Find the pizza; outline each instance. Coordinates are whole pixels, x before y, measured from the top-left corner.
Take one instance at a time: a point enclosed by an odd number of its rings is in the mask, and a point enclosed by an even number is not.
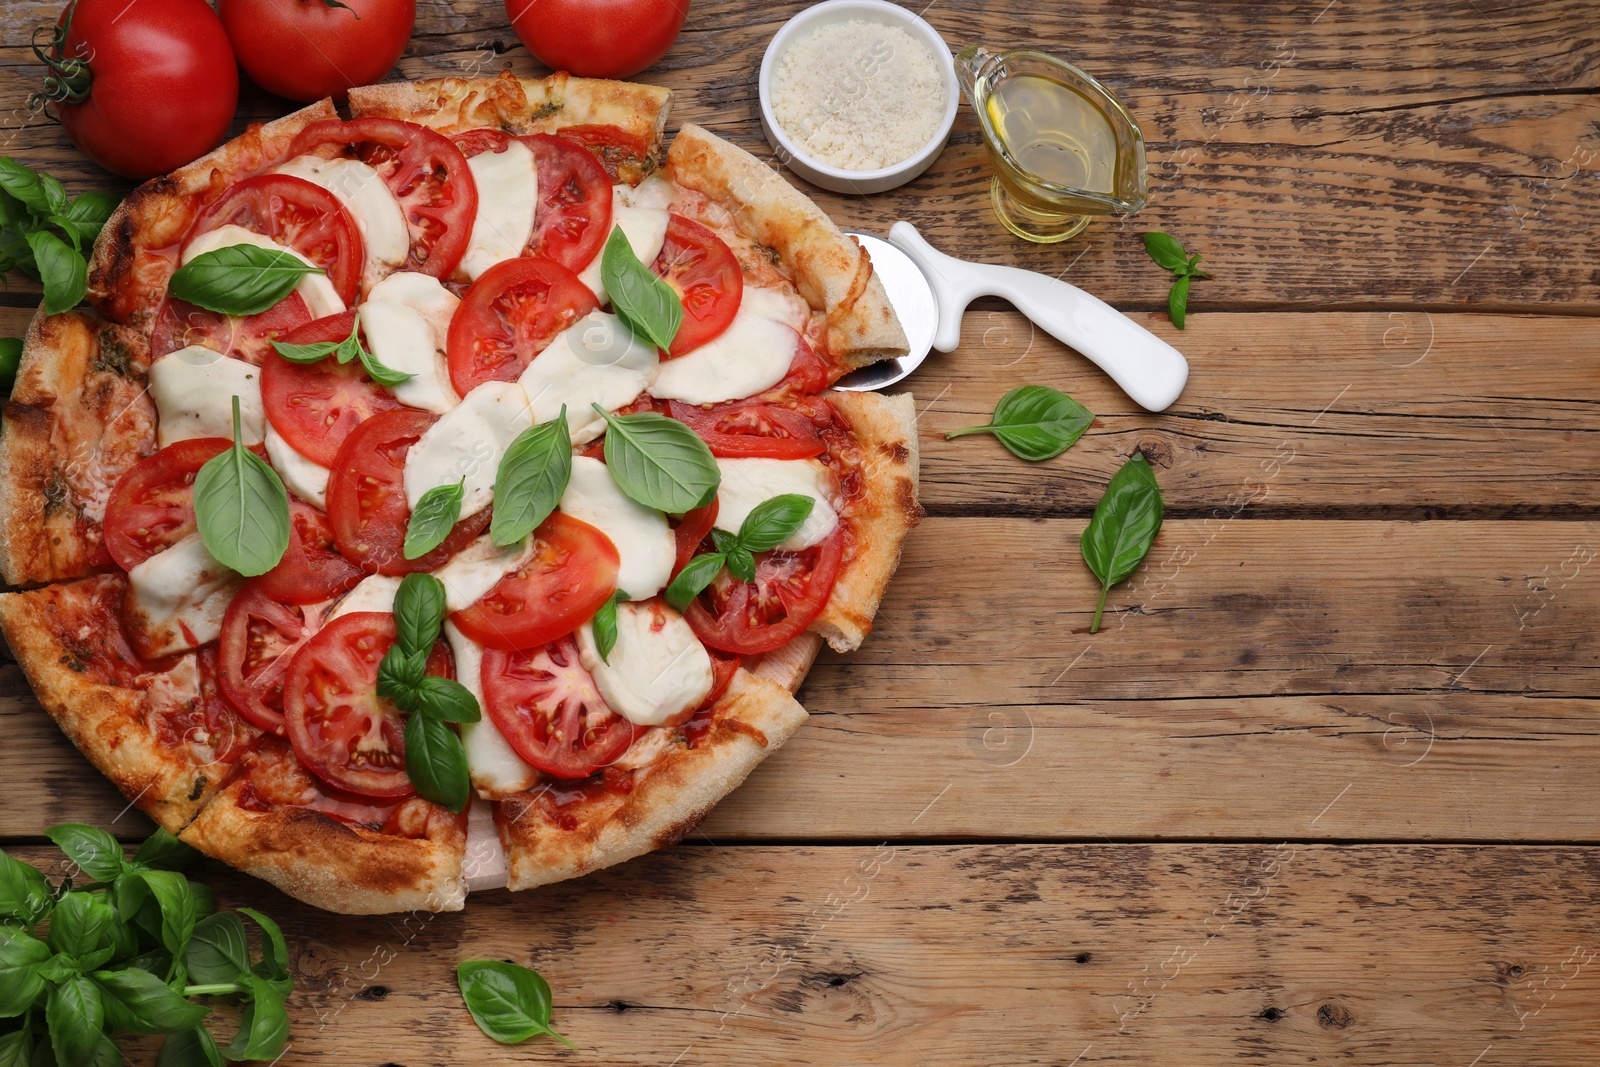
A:
[[[103,230],[92,255],[88,307],[34,319],[0,434],[0,577],[18,589],[0,596],[0,627],[42,704],[76,746],[150,818],[204,852],[321,908],[348,913],[460,909],[470,888],[520,889],[577,876],[676,842],[806,719],[793,695],[824,641],[841,652],[860,646],[917,518],[917,440],[911,399],[830,389],[849,370],[906,352],[905,336],[864,251],[771,168],[709,131],[687,124],[666,144],[668,90],[626,82],[506,75],[357,87],[343,119],[327,100],[258,127],[130,195]],[[407,755],[410,720],[379,688],[410,624],[395,614],[414,574],[436,578],[444,617],[411,654],[415,679],[470,694],[473,715],[451,720],[471,781],[460,811],[425,797]],[[198,527],[195,482],[209,462],[248,449],[274,471],[289,512],[287,549],[250,578],[220,563]],[[672,429],[714,459],[712,493],[675,513],[643,505],[610,440],[643,419]],[[264,311],[230,315],[178,299],[172,278],[185,265],[238,245],[291,255],[299,280]],[[530,434],[563,431],[559,500],[531,533],[505,544],[494,538],[498,477]],[[608,246],[630,250],[683,308],[670,342],[642,342],[606,289]],[[765,550],[738,549],[753,519],[781,497],[798,508]],[[434,538],[413,551],[409,538],[437,492],[458,497]],[[688,566],[716,568],[676,603],[664,594]]]

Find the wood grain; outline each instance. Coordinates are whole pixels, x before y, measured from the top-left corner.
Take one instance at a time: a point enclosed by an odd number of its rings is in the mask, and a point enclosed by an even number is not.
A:
[[[1593,1051],[1592,1006],[1600,990],[1593,902],[1600,889],[1600,852],[1585,848],[1335,847],[1283,844],[1243,846],[889,846],[848,848],[678,847],[583,880],[524,894],[475,893],[463,915],[351,918],[320,914],[240,876],[205,865],[197,875],[217,887],[220,906],[257,905],[284,925],[296,980],[285,1066],[337,1062],[361,1067],[582,1061],[609,1064],[1194,1064],[1357,1062],[1372,1067],[1587,1063]],[[572,1055],[546,1039],[518,1049],[496,1047],[477,1032],[454,990],[454,965],[467,958],[504,958],[537,968],[553,985],[555,1026],[580,1046]]]
[[[1600,610],[1594,529],[1576,523],[1169,522],[1145,568],[1113,593],[1105,631],[1085,633],[1097,591],[1075,548],[1081,520],[932,519],[914,534],[867,645],[849,658],[825,653],[799,695],[814,716],[793,740],[709,818],[705,831],[716,838],[881,839],[885,836],[1077,838],[1279,838],[1600,841],[1592,814],[1600,797],[1600,702],[1591,698],[1600,644],[1591,622]],[[33,836],[55,821],[84,818],[136,839],[147,826],[54,730],[13,666],[0,674],[0,730],[13,742],[0,749],[0,836]],[[1340,804],[1311,821],[1336,793]]]

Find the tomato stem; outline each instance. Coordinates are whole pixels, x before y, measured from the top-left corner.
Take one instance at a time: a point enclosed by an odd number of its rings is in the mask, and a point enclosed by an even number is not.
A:
[[[49,71],[43,81],[43,88],[29,97],[30,107],[39,107],[48,102],[78,104],[88,98],[92,81],[92,72],[87,57],[64,55],[76,6],[76,0],[67,7],[62,20],[53,26],[38,26],[33,31],[32,48],[37,58],[46,65]],[[41,34],[47,39],[41,44]]]

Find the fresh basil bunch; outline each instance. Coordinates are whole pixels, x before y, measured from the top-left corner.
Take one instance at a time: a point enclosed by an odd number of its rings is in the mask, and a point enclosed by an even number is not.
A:
[[[681,613],[716,578],[724,566],[738,579],[748,582],[755,580],[754,553],[773,549],[800,528],[809,516],[815,503],[811,497],[801,494],[780,494],[761,503],[746,516],[737,535],[718,529],[711,534],[718,551],[696,555],[668,586],[665,595],[669,603]]]
[[[71,875],[54,887],[34,868],[0,852],[0,1062],[5,1067],[118,1067],[125,1061],[114,1040],[117,1033],[167,1034],[157,1061],[162,1067],[223,1067],[223,1055],[234,1060],[274,1060],[284,1051],[289,1026],[285,1002],[293,986],[284,936],[274,922],[257,911],[215,912],[210,890],[178,873],[194,853],[166,830],[157,830],[129,860],[109,833],[83,824],[62,824],[45,831],[88,882],[79,888]],[[244,1006],[238,1032],[224,1051],[203,1024],[211,1006],[191,1000],[198,996],[235,998]],[[261,958],[252,955],[241,914],[261,930]],[[48,932],[41,941],[36,929],[47,922]]]
[[[87,255],[92,249],[93,243],[118,204],[118,196],[105,190],[92,190],[69,199],[61,183],[49,174],[38,172],[9,157],[0,157],[0,274],[15,270],[43,284],[45,311],[56,315],[80,304],[87,292]]]

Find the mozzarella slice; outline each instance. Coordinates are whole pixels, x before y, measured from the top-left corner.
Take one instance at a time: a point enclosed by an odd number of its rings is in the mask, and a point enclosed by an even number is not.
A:
[[[294,249],[240,226],[227,224],[194,237],[183,249],[182,261],[185,265],[199,255],[226,247],[245,244],[287,253],[309,264],[311,260]],[[346,308],[331,280],[324,274],[304,274],[296,288],[315,319],[340,313]]]
[[[577,632],[581,663],[591,674],[607,705],[636,725],[653,727],[699,706],[711,692],[714,673],[709,655],[681,614],[657,600],[645,603],[621,602],[617,608],[617,640],[607,659],[601,659],[590,622],[582,625]]]
[[[333,193],[350,213],[362,237],[365,256],[362,289],[367,290],[380,279],[405,263],[409,253],[410,239],[406,220],[398,202],[375,169],[359,160],[301,155],[277,168],[278,172],[304,179]]]
[[[142,649],[146,657],[153,658],[206,644],[220,636],[225,611],[244,579],[214,559],[197,530],[132,568],[129,573],[128,620],[143,634]]]
[[[414,509],[425,492],[433,487],[466,481],[461,517],[472,515],[490,504],[500,459],[514,439],[534,423],[525,395],[518,383],[492,381],[483,383],[424,432],[407,454],[403,478],[408,501]]]
[[[683,355],[663,363],[651,391],[654,396],[699,404],[708,404],[755,395],[775,386],[789,371],[800,339],[796,308],[788,295],[775,290],[746,287],[735,318],[721,335]]]
[[[519,141],[510,139],[503,151],[485,151],[467,160],[477,188],[478,204],[468,247],[460,262],[461,269],[473,280],[496,263],[521,255],[532,233],[537,199],[537,177],[533,153]]]
[[[232,397],[240,397],[242,436],[246,446],[262,442],[266,421],[260,385],[260,368],[196,344],[161,356],[150,367],[148,389],[158,413],[158,445],[163,448],[175,442],[206,437],[233,438]]]
[[[434,276],[415,271],[398,271],[388,276],[373,287],[367,298],[368,303],[404,304],[420,312],[428,322],[433,332],[435,347],[441,351],[445,349],[450,323],[461,301]]]
[[[475,539],[433,573],[445,586],[447,611],[454,612],[468,608],[495,587],[505,575],[517,569],[528,556],[532,544],[531,536],[504,548],[495,547],[489,535],[485,534]]]
[[[265,432],[265,447],[272,466],[279,473],[288,489],[297,497],[321,510],[326,510],[326,493],[331,470],[302,455],[267,420]]]
[[[612,230],[621,229],[640,262],[647,266],[654,262],[663,245],[668,224],[669,207],[674,196],[671,184],[659,175],[652,175],[636,188],[623,184],[613,185]],[[579,277],[591,290],[602,305],[609,304],[609,298],[601,279],[604,244],[600,251],[579,273]]]
[[[601,435],[605,422],[593,409],[594,402],[611,412],[624,407],[649,388],[660,365],[656,348],[639,341],[617,317],[597,311],[583,318],[550,342],[532,361],[519,379],[537,423],[555,420],[565,404],[569,431],[574,444],[583,444]]]
[[[330,622],[344,615],[359,612],[375,612],[392,613],[395,596],[401,583],[401,577],[374,574],[365,578],[347,593],[336,605],[325,621]]]
[[[449,322],[459,302],[436,278],[414,272],[396,272],[374,286],[358,312],[369,350],[384,366],[414,375],[411,379],[389,388],[398,401],[408,406],[443,414],[460,402],[451,383],[446,355]]]
[[[838,524],[837,513],[831,503],[837,491],[835,476],[825,465],[812,459],[788,460],[765,458],[717,459],[721,477],[718,497],[717,528],[736,533],[753,508],[774,497],[786,494],[798,494],[811,497],[814,503],[810,514],[798,529],[777,548],[794,551],[813,546],[827,537]]]
[[[481,683],[482,646],[465,635],[448,619],[443,626],[443,632],[454,657],[456,679],[476,697],[483,713],[478,723],[461,723],[460,732],[473,784],[481,796],[490,798],[504,796],[531,788],[537,780],[537,770],[521,759],[506,740],[489,714]]]
[[[559,505],[561,511],[603,531],[617,549],[620,559],[617,586],[635,600],[642,600],[655,595],[668,583],[676,556],[675,537],[663,513],[642,506],[622,493],[602,461],[582,456],[573,456],[570,479]]]

